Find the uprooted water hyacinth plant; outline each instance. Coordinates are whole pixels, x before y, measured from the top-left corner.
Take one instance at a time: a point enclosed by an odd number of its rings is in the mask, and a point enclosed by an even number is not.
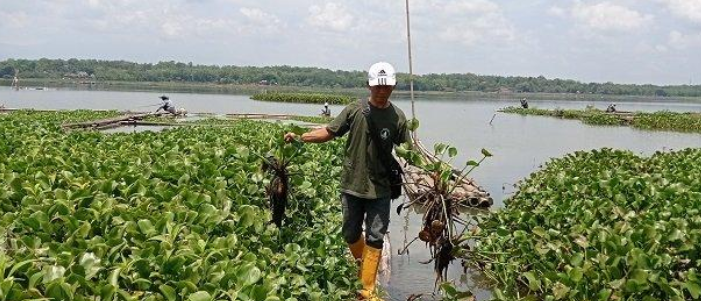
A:
[[[303,154],[305,149],[300,141],[294,140],[290,143],[285,143],[283,138],[273,138],[270,142],[273,148],[266,156],[259,156],[262,160],[262,170],[272,176],[266,188],[266,194],[268,197],[270,209],[272,213],[272,221],[278,228],[282,226],[283,221],[285,218],[285,211],[288,201],[290,190],[290,171],[288,170],[294,159]],[[293,132],[301,135],[304,130],[295,126]]]
[[[410,164],[419,168],[424,171],[426,175],[432,178],[433,186],[420,195],[398,207],[397,212],[417,204],[425,212],[422,219],[422,228],[417,237],[427,245],[430,251],[431,257],[426,263],[433,263],[436,276],[436,284],[446,280],[448,267],[452,261],[464,254],[469,248],[463,234],[468,230],[470,222],[460,217],[460,208],[465,205],[453,199],[453,192],[471,172],[475,170],[485,159],[493,155],[486,150],[482,149],[482,157],[479,161],[469,160],[460,171],[454,169],[452,164],[457,155],[457,148],[441,143],[435,145],[433,153],[426,157],[414,149],[411,144],[406,144],[397,148],[397,155],[405,160]],[[416,126],[410,128],[415,131]],[[461,230],[457,229],[461,226]],[[416,239],[409,243],[413,243]],[[408,244],[404,249],[408,248]]]

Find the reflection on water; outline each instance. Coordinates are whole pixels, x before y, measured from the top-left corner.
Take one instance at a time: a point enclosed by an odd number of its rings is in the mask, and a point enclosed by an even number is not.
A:
[[[608,147],[629,150],[637,154],[649,155],[657,151],[666,151],[690,147],[701,147],[701,134],[646,131],[625,127],[589,126],[575,120],[563,120],[546,117],[497,114],[492,123],[488,123],[500,107],[518,105],[518,100],[488,99],[439,99],[420,96],[417,100],[416,109],[421,125],[418,135],[428,148],[435,143],[446,142],[458,148],[459,153],[454,165],[459,166],[468,160],[481,157],[480,150],[485,147],[495,156],[487,159],[472,175],[494,198],[496,209],[503,206],[503,200],[515,191],[514,184],[526,177],[552,158],[576,151]],[[159,102],[160,91],[146,92],[75,91],[62,89],[51,91],[13,91],[6,87],[0,87],[0,105],[16,108],[59,109],[99,109],[132,110]],[[393,250],[392,275],[386,289],[393,300],[404,300],[413,293],[426,293],[429,297],[434,288],[433,265],[419,263],[431,258],[423,242],[412,244],[407,255],[397,255],[405,239],[412,240],[420,232],[421,216],[417,214],[399,215],[394,212],[391,217],[390,238]],[[176,106],[186,108],[189,112],[232,113],[251,113],[317,115],[322,105],[261,102],[249,100],[249,96],[183,93],[168,93]],[[632,111],[654,111],[701,112],[701,103],[666,99],[662,101],[615,101],[619,110]],[[584,109],[588,104],[604,110],[612,101],[546,100],[529,99],[531,106],[542,108]],[[489,292],[478,278],[463,276],[463,269],[458,263],[449,267],[448,276],[477,293],[479,301],[489,297]],[[154,127],[116,128],[111,132],[134,132],[148,130],[162,130]],[[410,104],[406,98],[397,98],[392,101],[410,115]],[[344,107],[335,105],[330,107],[334,113],[341,111]]]

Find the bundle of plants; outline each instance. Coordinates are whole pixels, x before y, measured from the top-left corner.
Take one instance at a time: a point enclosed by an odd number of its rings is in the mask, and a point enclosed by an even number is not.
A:
[[[272,142],[275,148],[268,153],[267,156],[261,156],[262,161],[262,170],[271,176],[269,183],[266,188],[266,192],[269,202],[269,206],[272,213],[272,221],[278,228],[282,227],[283,220],[285,219],[285,209],[287,205],[290,194],[290,171],[288,170],[294,159],[304,152],[304,148],[301,142],[296,140],[288,144],[283,141],[280,135],[280,139],[276,139]],[[301,135],[302,129],[296,127],[296,132]]]
[[[499,284],[494,295],[499,300],[699,300],[701,296],[701,279],[699,261],[701,250],[701,193],[701,149],[689,149],[668,153],[657,153],[647,159],[626,151],[603,149],[586,152],[579,152],[554,160],[522,182],[517,193],[505,202],[506,207],[480,221],[475,245],[465,258]]]
[[[423,263],[433,263],[437,284],[447,279],[447,270],[452,261],[461,256],[469,247],[463,233],[468,232],[469,223],[468,219],[461,217],[461,207],[470,207],[454,198],[454,191],[466,177],[488,157],[492,156],[488,151],[482,150],[483,157],[478,161],[469,160],[460,172],[461,178],[453,179],[455,173],[451,164],[457,155],[457,149],[444,144],[435,144],[432,156],[435,160],[428,160],[407,144],[397,148],[397,155],[410,164],[423,170],[432,180],[432,186],[427,186],[424,192],[397,207],[398,215],[403,210],[419,204],[420,212],[425,212],[422,219],[422,228],[415,239],[403,247],[404,251],[417,239],[424,242],[430,250],[431,258]],[[427,185],[424,181],[420,183],[404,183],[408,184]],[[457,229],[462,226],[462,230]]]
[[[339,94],[306,93],[302,92],[265,92],[263,93],[258,93],[251,96],[251,99],[262,101],[298,103],[311,103],[322,104],[326,103],[333,104],[348,104],[356,100],[351,96]]]

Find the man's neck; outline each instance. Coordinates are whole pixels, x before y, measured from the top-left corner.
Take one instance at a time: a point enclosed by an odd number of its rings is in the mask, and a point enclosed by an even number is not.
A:
[[[371,97],[369,99],[370,104],[374,106],[375,107],[383,109],[389,107],[390,103],[389,99],[378,99]]]

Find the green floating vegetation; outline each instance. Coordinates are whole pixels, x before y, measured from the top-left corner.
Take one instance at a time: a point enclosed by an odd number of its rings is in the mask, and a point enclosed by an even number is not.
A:
[[[332,117],[318,116],[307,116],[295,115],[290,117],[292,118],[290,119],[294,120],[311,123],[322,124],[326,124],[330,123],[333,119]]]
[[[650,113],[642,112],[620,113],[607,113],[601,110],[596,109],[576,110],[569,110],[557,109],[553,110],[534,108],[527,109],[516,107],[507,107],[500,110],[500,112],[524,115],[532,115],[556,117],[566,119],[575,119],[580,120],[587,124],[594,125],[625,125],[640,129],[651,130],[663,130],[681,132],[692,132],[701,133],[701,113],[680,113],[665,111]]]
[[[281,300],[349,300],[355,297],[357,267],[346,256],[346,246],[339,234],[342,216],[336,202],[342,154],[342,140],[320,145],[304,145],[305,151],[289,168],[290,195],[284,227],[278,228],[271,224],[265,189],[269,181],[261,169],[261,158],[281,146],[283,134],[293,127],[267,122],[238,121],[229,127],[180,127],[156,133],[107,134],[91,131],[63,132],[59,124],[66,121],[80,121],[119,115],[110,113],[89,114],[84,111],[48,113],[22,111],[0,115],[0,269],[0,291],[3,300]]]
[[[298,103],[308,103],[323,104],[327,102],[330,104],[348,104],[356,100],[355,97],[344,95],[313,93],[300,93],[270,92],[258,93],[251,96],[251,99],[255,100],[264,101]]]
[[[500,284],[494,296],[502,300],[637,300],[698,300],[701,296],[701,173],[701,149],[689,149],[668,153],[659,152],[648,158],[643,158],[626,151],[603,149],[586,152],[578,152],[550,162],[522,182],[517,193],[505,202],[505,208],[483,219],[476,234],[476,244],[467,259]]]

